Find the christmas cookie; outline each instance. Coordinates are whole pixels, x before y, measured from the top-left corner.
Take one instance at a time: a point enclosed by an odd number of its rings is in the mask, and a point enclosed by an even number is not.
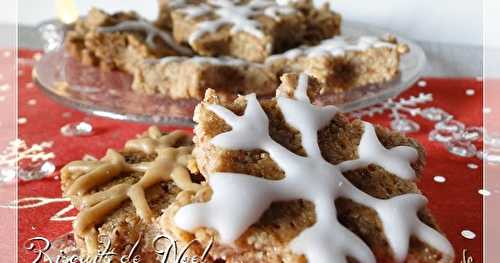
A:
[[[404,53],[408,52],[408,47],[403,44],[398,44],[395,38],[390,38],[386,40],[380,38],[368,36],[358,37],[348,37],[339,36],[321,41],[319,44],[311,46],[304,46],[294,49],[289,50],[281,54],[277,54],[267,58],[266,63],[272,70],[278,74],[290,72],[306,72],[317,79],[324,84],[324,91],[333,92],[343,92],[358,87],[374,84],[381,84],[395,79],[399,74],[400,58]]]
[[[276,98],[258,101],[255,95],[241,97],[230,103],[224,103],[210,91],[196,110],[195,147],[193,154],[201,172],[209,183],[196,192],[186,191],[166,211],[160,220],[163,228],[168,229],[181,240],[188,241],[194,238],[206,242],[215,236],[215,243],[209,255],[214,259],[221,259],[228,262],[453,262],[454,254],[452,246],[441,232],[426,206],[427,202],[415,183],[421,175],[425,162],[423,149],[415,140],[360,120],[350,121],[333,106],[319,107],[310,103],[321,88],[319,83],[306,75],[283,75],[283,83]]]
[[[244,0],[238,1],[226,0],[192,1],[187,0],[183,2],[174,1],[176,7],[171,13],[174,37],[178,42],[188,44],[196,53],[206,56],[219,56],[223,55],[236,57],[255,62],[262,62],[273,53],[281,52],[301,44],[306,31],[305,18],[301,11],[289,5],[281,5],[272,0]]]
[[[71,162],[62,169],[61,184],[65,196],[70,197],[72,203],[79,211],[73,226],[75,239],[80,250],[80,256],[94,258],[101,252],[106,250],[105,246],[110,242],[112,248],[117,255],[127,255],[135,248],[134,255],[141,256],[141,262],[157,262],[161,255],[155,251],[154,241],[161,235],[172,236],[158,225],[158,218],[164,209],[170,206],[176,198],[177,194],[183,191],[194,193],[201,189],[201,185],[192,181],[200,181],[200,177],[197,173],[191,153],[193,147],[190,135],[180,131],[162,133],[155,127],[151,127],[147,132],[136,139],[130,140],[126,143],[124,149],[120,151],[109,149],[104,157],[99,160],[86,160]],[[201,254],[201,248],[195,244],[188,252],[196,255]],[[137,247],[133,247],[139,239]]]
[[[68,32],[65,41],[65,47],[69,54],[81,61],[85,64],[97,66],[104,70],[120,70],[128,72],[132,72],[135,67],[135,64],[141,62],[145,59],[153,59],[173,55],[188,55],[193,53],[190,49],[182,46],[175,42],[168,32],[143,19],[133,12],[121,12],[111,15],[94,8],[85,17],[80,19],[75,22],[73,29]]]
[[[134,77],[132,88],[139,93],[154,94],[162,94],[174,99],[185,98],[193,98],[202,100],[206,90],[211,89],[215,90],[221,97],[228,98],[233,98],[238,94],[247,94],[254,93],[260,96],[267,95],[271,95],[275,92],[278,82],[276,75],[263,65],[229,57],[220,58],[202,57],[198,56],[194,57],[179,57],[171,56],[158,60],[148,60],[138,64],[134,71]]]

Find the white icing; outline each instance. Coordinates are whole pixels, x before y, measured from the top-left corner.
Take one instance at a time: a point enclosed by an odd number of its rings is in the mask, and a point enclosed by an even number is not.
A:
[[[164,31],[159,29],[153,25],[149,22],[144,20],[137,20],[135,21],[124,21],[118,24],[113,26],[105,27],[98,28],[98,32],[110,33],[114,32],[127,31],[143,31],[147,33],[146,42],[150,47],[155,48],[156,46],[154,40],[157,35],[160,38],[169,46],[177,52],[184,55],[189,55],[193,52],[188,48],[182,46],[175,42],[170,34]]]
[[[203,64],[203,63],[215,65],[222,65],[241,66],[249,63],[243,60],[229,57],[209,57],[197,56],[191,58],[190,61],[197,63]]]
[[[309,98],[307,93],[308,87],[308,75],[304,74],[301,74],[299,77],[298,84],[296,89],[294,93],[294,97],[298,100],[310,103],[310,98]]]
[[[319,107],[311,104],[307,92],[308,76],[302,73],[299,78],[298,87],[296,90],[294,95],[296,99],[293,99],[282,97],[277,98],[278,105],[282,112],[287,123],[298,130],[301,134],[303,146],[308,156],[313,157],[321,158],[321,153],[317,142],[317,130],[312,129],[309,127],[318,127],[322,128],[328,124],[337,111],[335,107],[331,106],[323,107]]]
[[[290,15],[294,13],[295,11],[294,9],[287,6],[279,5],[277,6],[269,6],[264,9],[264,14],[267,16],[272,18],[277,21],[281,21],[281,16],[284,15]]]
[[[205,203],[196,203],[182,207],[175,216],[175,222],[179,227],[188,231],[193,231],[200,227],[212,228],[218,231],[222,242],[231,245],[254,223],[258,221],[261,216],[273,202],[302,199],[314,202],[316,214],[316,223],[298,235],[289,245],[290,249],[297,254],[304,254],[309,262],[321,263],[332,262],[346,262],[347,255],[361,262],[375,262],[375,257],[367,245],[358,237],[338,222],[334,200],[339,197],[344,197],[376,210],[383,225],[387,239],[398,262],[402,262],[406,258],[410,236],[415,236],[447,255],[453,256],[453,249],[448,241],[437,231],[421,222],[416,214],[427,202],[424,196],[417,194],[406,194],[386,200],[374,198],[358,189],[343,176],[341,172],[363,167],[373,162],[403,178],[408,178],[412,175],[407,169],[411,169],[410,162],[415,159],[415,150],[409,147],[401,146],[386,150],[378,141],[372,124],[364,123],[364,131],[358,151],[359,159],[334,165],[326,161],[321,155],[316,137],[317,132],[328,124],[338,111],[333,106],[321,107],[312,105],[304,95],[307,91],[307,78],[302,75],[295,93],[297,100],[283,97],[278,97],[278,105],[288,124],[300,131],[303,139],[302,144],[307,153],[306,157],[295,154],[273,140],[268,131],[269,120],[254,94],[247,96],[247,106],[243,115],[239,116],[219,105],[209,105],[208,108],[230,125],[232,130],[214,137],[211,142],[218,147],[237,150],[246,150],[261,149],[269,153],[270,157],[285,172],[285,178],[280,180],[268,180],[243,174],[229,173],[216,173],[208,175],[208,182],[214,192],[211,200]],[[395,156],[396,152],[402,156]],[[370,149],[364,147],[375,147]]]
[[[169,7],[174,9],[184,7],[186,4],[185,0],[170,0],[166,2]]]
[[[245,32],[250,34],[259,38],[263,38],[264,34],[261,29],[261,24],[253,17],[261,15],[269,17],[275,20],[279,21],[283,15],[288,15],[297,11],[294,8],[282,5],[278,5],[275,1],[267,0],[252,0],[247,3],[243,3],[239,1],[231,0],[210,0],[205,4],[191,5],[185,4],[178,10],[190,18],[195,18],[209,14],[215,14],[216,18],[204,21],[198,23],[195,31],[190,36],[188,40],[191,45],[199,38],[208,33],[213,33],[226,24],[231,26],[230,33],[233,34],[240,32]]]
[[[370,164],[375,164],[380,166],[389,172],[403,179],[409,180],[413,180],[416,178],[415,173],[410,164],[418,159],[418,152],[413,148],[405,146],[398,146],[388,150],[381,144],[376,135],[374,127],[365,123],[364,131],[358,147],[358,151],[359,159],[350,161],[343,162],[339,166],[342,171],[359,169],[367,166]]]
[[[383,48],[381,47],[395,48],[395,45],[389,42],[384,41],[378,38],[370,36],[362,36],[357,38],[353,37],[337,36],[323,41],[319,44],[315,46],[304,46],[289,50],[281,54],[274,55],[269,57],[266,62],[271,62],[277,59],[281,59],[283,58],[291,60],[295,59],[301,56],[312,57],[330,56],[335,57],[344,56],[349,51],[364,51],[371,48]]]
[[[190,62],[198,64],[205,64],[225,66],[242,66],[251,64],[263,66],[261,64],[251,63],[243,60],[230,57],[214,57],[196,56],[192,57],[178,56],[168,56],[160,59],[144,61],[149,64],[154,64],[158,63],[161,64],[165,64],[179,62]]]
[[[295,0],[276,0],[277,4],[287,6],[287,5],[291,5],[299,1]]]
[[[202,16],[208,14],[212,9],[210,6],[204,3],[200,3],[202,4],[196,5],[197,6],[191,5],[186,7],[186,5],[182,6],[185,8],[181,8],[180,11],[186,15],[191,18],[194,18]]]

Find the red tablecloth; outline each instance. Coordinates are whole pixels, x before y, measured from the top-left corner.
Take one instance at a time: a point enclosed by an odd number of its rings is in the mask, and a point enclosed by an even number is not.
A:
[[[55,154],[53,161],[59,169],[68,162],[82,158],[86,153],[100,158],[107,148],[120,148],[126,140],[145,130],[149,125],[111,120],[87,115],[60,105],[49,99],[32,83],[30,65],[20,65],[19,90],[19,118],[25,118],[25,123],[19,125],[19,137],[29,145],[46,141],[53,141],[53,146],[47,150]],[[451,155],[441,144],[429,141],[427,137],[433,126],[432,122],[416,117],[415,119],[421,126],[420,132],[408,134],[417,139],[425,146],[428,156],[428,163],[420,187],[429,199],[429,206],[444,231],[453,244],[459,258],[465,248],[474,258],[474,262],[482,262],[483,214],[482,197],[477,191],[482,188],[482,162],[475,158],[463,158]],[[469,126],[482,126],[482,83],[474,79],[426,79],[428,85],[423,88],[415,86],[403,94],[402,98],[422,92],[433,93],[434,101],[423,106],[432,105],[443,109],[452,114],[459,120]],[[67,202],[61,201],[33,208],[19,209],[19,254],[20,262],[30,262],[35,257],[23,250],[23,245],[27,239],[37,236],[42,236],[53,239],[71,230],[71,223],[67,221],[57,221],[58,218],[74,214],[74,210],[67,213],[56,214],[68,206]],[[56,198],[61,197],[60,184],[57,172],[52,177],[41,180],[19,183],[19,198],[33,197]],[[63,137],[59,129],[66,124],[80,121],[91,123],[95,131],[94,135],[87,137]],[[389,116],[384,114],[368,119],[383,125],[388,125]],[[466,239],[460,234],[464,230],[473,231],[477,236],[473,239]],[[437,175],[441,175],[447,178],[446,183],[437,183],[432,178]],[[25,58],[33,56],[34,52],[25,50],[20,52],[20,56]],[[474,170],[467,167],[470,162],[476,164],[480,167]],[[466,95],[466,89],[473,89],[476,93],[471,96]],[[169,129],[175,127],[163,127]]]

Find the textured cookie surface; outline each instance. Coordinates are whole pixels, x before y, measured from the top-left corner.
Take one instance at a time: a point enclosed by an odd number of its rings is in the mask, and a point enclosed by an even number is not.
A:
[[[196,175],[196,168],[190,156],[192,145],[190,136],[178,131],[168,134],[161,134],[157,128],[151,127],[149,131],[137,139],[130,140],[122,151],[118,152],[110,149],[104,158],[97,160],[85,160],[71,162],[62,169],[61,176],[62,189],[65,196],[70,197],[72,203],[79,211],[77,218],[73,223],[75,238],[82,256],[95,257],[98,252],[105,250],[101,242],[110,242],[113,250],[119,255],[128,255],[137,240],[141,240],[135,254],[140,256],[144,262],[156,262],[158,256],[153,245],[156,238],[162,235],[172,236],[171,233],[161,228],[158,222],[158,217],[176,200],[178,193],[184,190],[193,191],[200,188],[199,184],[191,183],[191,179],[201,178]],[[188,253],[199,253],[199,248],[197,244]],[[192,172],[188,172],[188,165]]]
[[[266,61],[266,65],[279,75],[292,72],[297,73],[305,72],[314,77],[324,84],[324,91],[338,93],[347,91],[354,88],[361,87],[372,84],[382,84],[395,79],[399,75],[400,60],[401,56],[408,51],[407,45],[398,44],[395,39],[385,40],[374,37],[370,37],[366,36],[357,38],[340,36],[326,39],[315,45],[304,46],[271,56]]]
[[[134,79],[132,87],[135,91],[148,94],[162,94],[174,99],[181,98],[191,98],[202,100],[206,89],[214,89],[220,96],[229,98],[234,97],[238,94],[244,94],[255,93],[260,96],[265,95],[272,95],[275,91],[278,82],[275,74],[267,68],[262,65],[232,58],[220,58],[198,57],[169,57],[156,61],[148,61],[138,64],[134,72]]]
[[[151,59],[160,58],[166,56],[179,55],[179,51],[188,53],[190,51],[170,40],[169,33],[140,18],[135,12],[121,12],[114,14],[108,14],[101,10],[94,8],[83,18],[81,18],[75,22],[73,29],[68,32],[65,41],[65,47],[69,54],[81,61],[83,64],[97,66],[104,70],[108,71],[117,69],[127,72],[132,73],[136,63],[143,61],[145,59]]]
[[[259,220],[249,227],[235,242],[236,246],[229,246],[222,243],[218,232],[210,228],[198,228],[194,231],[194,238],[207,241],[210,236],[216,236],[216,243],[211,253],[213,259],[223,258],[228,262],[306,262],[306,258],[293,252],[288,246],[291,241],[317,221],[314,204],[304,200],[272,203]],[[223,103],[213,93],[207,92],[205,100],[198,107],[194,118],[198,124],[195,129],[195,149],[193,153],[202,174],[207,177],[215,173],[230,173],[245,174],[270,180],[281,180],[285,176],[282,169],[274,162],[268,153],[261,150],[229,150],[215,146],[211,142],[214,137],[231,130],[231,126],[209,109],[210,105],[222,105],[237,115],[242,116],[248,103],[243,96],[231,103]],[[385,237],[382,224],[374,210],[344,198],[338,198],[335,202],[340,223],[359,237],[369,246],[379,262],[392,262],[393,255]],[[348,160],[355,160],[358,156],[357,150],[364,131],[363,123],[357,120],[351,121],[341,114],[337,114],[328,125],[319,131],[318,138],[322,156],[330,163],[335,165]],[[398,177],[377,165],[368,165],[367,167],[344,173],[345,177],[359,189],[373,197],[381,199],[387,199],[404,194],[420,192],[415,183]],[[272,139],[291,152],[304,156],[305,151],[301,143],[301,134],[287,124],[277,104],[276,99],[259,101],[269,120],[269,133]],[[383,146],[388,149],[400,146],[409,146],[417,151],[418,157],[412,165],[418,177],[423,168],[425,156],[423,149],[417,142],[402,135],[377,126],[376,135]],[[185,199],[177,203],[163,216],[162,221],[167,229],[173,229],[179,238],[192,238],[193,236],[176,227],[174,222],[175,214],[183,207],[193,203],[208,202],[213,196],[212,190],[207,186],[196,194],[186,195]],[[452,262],[450,258],[417,238],[412,237],[406,262]],[[280,94],[288,94],[294,90],[299,76],[291,74],[283,77],[283,83],[280,89]],[[438,229],[428,210],[424,208],[417,213],[421,221],[433,228]],[[319,85],[312,80],[310,85]],[[241,203],[241,209],[245,209],[245,204]],[[356,262],[352,257],[349,261]]]

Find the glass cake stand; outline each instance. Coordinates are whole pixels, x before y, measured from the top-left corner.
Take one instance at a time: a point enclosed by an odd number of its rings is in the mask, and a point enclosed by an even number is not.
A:
[[[47,52],[35,66],[34,73],[35,78],[41,88],[53,99],[63,104],[91,114],[115,119],[140,122],[189,126],[193,125],[192,116],[197,100],[175,100],[159,96],[137,94],[131,90],[132,76],[119,72],[101,72],[98,68],[81,65],[78,61],[73,59],[61,49]],[[357,110],[374,105],[396,96],[411,86],[420,77],[426,62],[426,57],[421,47],[415,43],[403,37],[396,35],[399,41],[406,44],[410,47],[410,52],[401,58],[400,73],[396,79],[388,83],[357,88],[340,95],[325,95],[320,98],[321,103],[335,105],[345,112]],[[358,36],[367,35],[382,36],[386,35],[387,31],[368,25],[346,21],[342,28],[343,36]]]

